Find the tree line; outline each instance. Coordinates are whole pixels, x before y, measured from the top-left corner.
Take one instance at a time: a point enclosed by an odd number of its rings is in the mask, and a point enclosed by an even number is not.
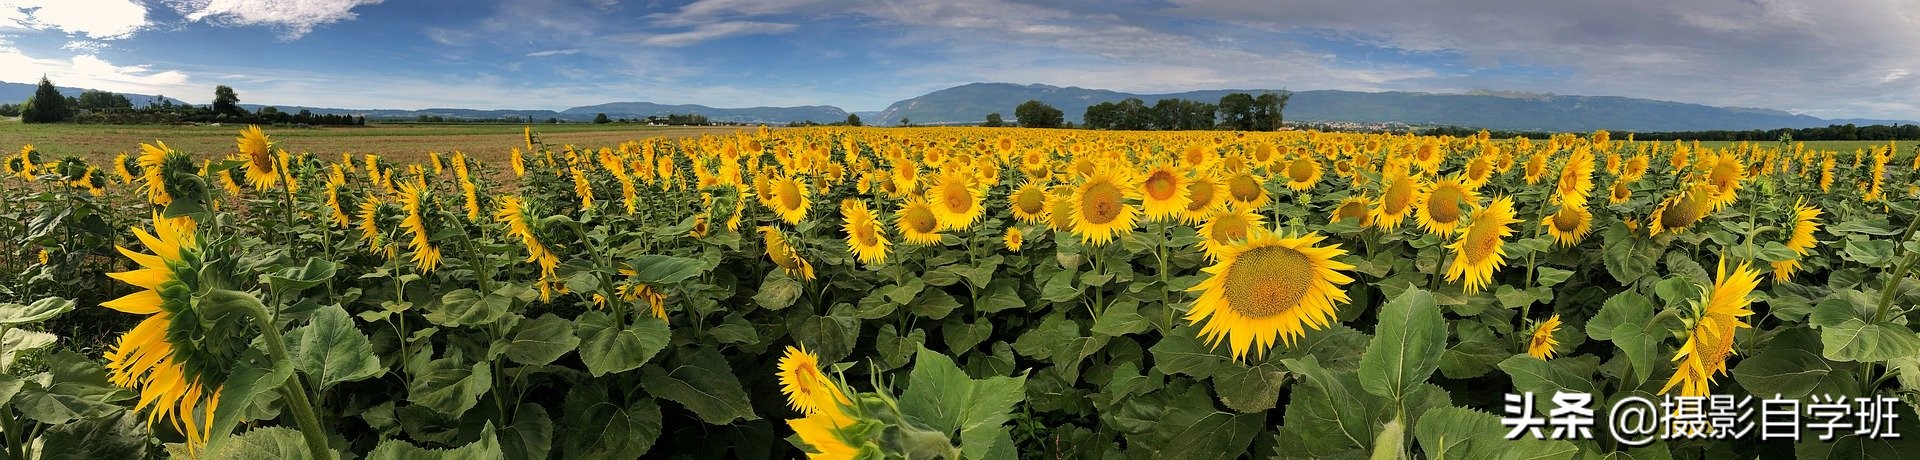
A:
[[[87,90],[77,97],[62,95],[48,79],[43,77],[37,86],[34,95],[19,104],[0,104],[0,116],[18,116],[26,123],[79,123],[124,124],[216,122],[263,124],[347,125],[364,125],[365,117],[330,114],[315,114],[305,108],[295,113],[284,112],[275,107],[263,107],[255,114],[239,106],[240,100],[235,90],[225,85],[216,86],[213,102],[207,105],[178,104],[164,96],[157,96],[145,106],[137,107],[124,95],[99,90]]]
[[[1627,132],[1640,141],[1740,141],[1761,142],[1798,141],[1865,141],[1920,140],[1920,125],[1906,124],[1857,126],[1853,124],[1837,124],[1824,127],[1797,128],[1782,128],[1767,130],[1724,130],[1649,132]],[[1421,135],[1443,135],[1461,137],[1476,135],[1481,129],[1455,126],[1446,126],[1418,130]],[[1496,130],[1490,132],[1490,136],[1496,138],[1524,137],[1534,139],[1548,139],[1552,134],[1544,131],[1518,131]]]
[[[1215,129],[1249,131],[1277,131],[1283,124],[1283,111],[1292,93],[1284,92],[1255,94],[1239,92],[1226,94],[1216,103],[1173,98],[1160,99],[1150,107],[1142,99],[1130,97],[1117,102],[1104,102],[1089,106],[1084,113],[1082,127],[1088,129],[1129,130],[1204,130]],[[1073,127],[1071,123],[1064,122],[1062,111],[1039,100],[1030,100],[1016,107],[1014,113],[1018,126],[1042,128]],[[1003,126],[1000,113],[989,114],[985,127]]]

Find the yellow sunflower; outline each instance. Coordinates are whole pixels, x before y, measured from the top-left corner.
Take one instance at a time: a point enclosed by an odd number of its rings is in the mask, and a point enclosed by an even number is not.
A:
[[[507,235],[519,239],[527,251],[529,256],[523,261],[536,263],[540,270],[539,286],[543,302],[550,299],[552,287],[558,283],[559,279],[556,274],[559,259],[554,252],[539,240],[534,230],[539,218],[532,215],[526,203],[519,196],[505,196],[500,199],[500,208],[493,214],[496,220],[505,224],[507,228]]]
[[[1440,236],[1451,236],[1465,215],[1462,209],[1477,206],[1478,197],[1476,193],[1463,185],[1456,175],[1433,182],[1419,198],[1416,216],[1421,228],[1432,234]]]
[[[1409,175],[1405,168],[1388,167],[1384,172],[1382,193],[1375,201],[1371,213],[1372,220],[1379,228],[1390,231],[1396,229],[1418,202],[1419,195],[1418,191],[1421,187],[1420,180]]]
[[[1649,235],[1656,236],[1663,233],[1678,233],[1712,212],[1714,189],[1709,185],[1702,185],[1668,198],[1656,207],[1648,219]]]
[[[1356,194],[1341,201],[1335,209],[1331,218],[1332,222],[1351,219],[1362,227],[1372,226],[1372,216],[1369,205],[1374,201],[1362,194]]]
[[[1695,303],[1687,341],[1676,353],[1673,360],[1681,364],[1659,393],[1664,394],[1678,386],[1682,396],[1709,396],[1715,375],[1727,372],[1726,361],[1734,352],[1732,348],[1736,329],[1750,327],[1743,318],[1754,313],[1747,308],[1750,302],[1749,296],[1758,284],[1759,273],[1743,262],[1732,274],[1728,273],[1726,262],[1723,258],[1718,266],[1715,285],[1703,289],[1704,297]]]
[[[811,264],[803,258],[789,242],[785,235],[779,230],[770,226],[762,226],[758,229],[762,235],[766,253],[773,262],[791,276],[807,280],[811,280],[815,278],[814,270]]]
[[[850,402],[849,398],[819,368],[818,356],[808,351],[803,345],[799,347],[788,346],[778,364],[779,370],[779,381],[791,407],[802,414],[810,416],[823,411],[839,413],[838,405]]]
[[[1288,188],[1296,192],[1308,190],[1317,185],[1322,176],[1321,165],[1308,155],[1303,155],[1288,163],[1286,171],[1288,180],[1287,184]]]
[[[272,151],[274,145],[257,125],[248,125],[236,139],[238,150],[245,157],[246,181],[257,190],[264,190],[277,184],[280,174],[276,171],[277,162]]]
[[[1247,240],[1253,233],[1266,231],[1263,225],[1263,217],[1247,207],[1239,205],[1230,205],[1227,210],[1216,214],[1197,229],[1203,238],[1200,243],[1208,260],[1218,260],[1229,247]]]
[[[1538,324],[1531,334],[1527,352],[1530,355],[1543,360],[1549,360],[1553,358],[1555,350],[1559,343],[1553,336],[1561,325],[1560,315],[1556,314]]]
[[[1530,157],[1526,165],[1524,173],[1524,179],[1528,185],[1536,185],[1544,177],[1549,155],[1545,150],[1534,154]]]
[[[915,244],[935,244],[939,242],[942,236],[939,232],[939,221],[931,206],[923,198],[909,198],[895,214],[895,224],[896,228],[907,242]]]
[[[1504,239],[1514,233],[1510,224],[1518,222],[1511,198],[1503,196],[1495,199],[1488,205],[1475,210],[1470,218],[1470,223],[1458,240],[1447,246],[1456,256],[1448,268],[1446,279],[1450,282],[1465,277],[1464,288],[1467,293],[1477,292],[1489,284],[1493,274],[1505,262]]]
[[[1030,180],[1018,187],[1009,197],[1009,202],[1013,216],[1021,222],[1030,223],[1036,223],[1047,219],[1049,212],[1049,202],[1045,186],[1039,182]]]
[[[1342,272],[1354,267],[1333,259],[1346,253],[1338,245],[1316,246],[1326,238],[1317,234],[1288,238],[1256,231],[1249,240],[1229,247],[1222,253],[1218,263],[1202,270],[1211,276],[1188,290],[1201,292],[1185,319],[1192,322],[1205,322],[1199,334],[1215,348],[1223,341],[1228,342],[1236,360],[1246,357],[1250,351],[1258,358],[1278,340],[1290,345],[1308,329],[1322,329],[1334,319],[1334,306],[1347,302],[1348,298],[1341,286],[1353,280]]]
[[[427,224],[431,210],[427,209],[430,201],[427,187],[421,181],[406,181],[401,184],[399,199],[401,205],[407,215],[401,224],[406,233],[411,236],[408,247],[413,253],[412,260],[422,272],[431,272],[437,267],[442,257],[441,249],[430,241],[429,237],[431,233]]]
[[[1006,228],[1003,238],[1004,245],[1009,251],[1016,252],[1020,251],[1024,241],[1024,236],[1018,227],[1011,226]]]
[[[1616,180],[1610,188],[1609,197],[1609,204],[1618,205],[1627,202],[1632,196],[1632,192],[1627,186],[1625,180]]]
[[[148,410],[149,425],[164,417],[174,428],[186,436],[189,450],[205,444],[219,397],[218,363],[192,362],[204,358],[216,358],[203,349],[206,331],[200,329],[198,312],[194,311],[194,290],[188,285],[199,279],[198,267],[202,251],[193,220],[184,217],[166,218],[154,215],[152,234],[140,228],[133,229],[136,237],[153,253],[144,255],[118,246],[120,252],[140,266],[136,270],[108,274],[113,278],[143,289],[100,305],[125,313],[148,316],[132,329],[122,335],[105,355],[109,381],[120,387],[137,390],[142,394],[134,410]],[[184,324],[174,322],[183,315],[190,320]]]
[[[969,176],[963,172],[957,172],[940,174],[937,181],[927,191],[928,198],[942,231],[966,229],[974,225],[984,211],[981,202],[983,193],[969,183]]]
[[[1488,155],[1483,154],[1474,157],[1466,166],[1463,184],[1468,188],[1477,190],[1488,182],[1493,176],[1495,165],[1493,159]]]
[[[1127,201],[1134,198],[1135,187],[1128,176],[1111,168],[1103,168],[1087,178],[1082,184],[1075,188],[1073,198],[1073,230],[1084,242],[1097,246],[1106,244],[1119,234],[1132,231],[1137,222],[1140,211]]]
[[[1265,206],[1270,199],[1264,185],[1264,179],[1249,169],[1230,174],[1225,183],[1228,194],[1228,198],[1234,202],[1257,208]]]
[[[1583,206],[1564,205],[1560,207],[1558,211],[1544,219],[1541,224],[1560,246],[1572,246],[1578,244],[1590,232],[1592,217],[1590,212]]]
[[[1210,174],[1202,173],[1187,183],[1185,193],[1187,201],[1180,214],[1180,219],[1183,224],[1196,225],[1207,220],[1214,214],[1225,208],[1227,188]]]
[[[864,201],[857,199],[849,198],[842,201],[841,210],[844,222],[843,227],[847,233],[849,249],[860,262],[870,265],[884,264],[887,254],[887,247],[891,244],[887,239],[882,228]]]
[[[782,221],[795,226],[804,219],[810,206],[810,200],[808,187],[793,176],[784,176],[771,181],[770,188],[774,211],[781,217]]]
[[[1163,163],[1150,167],[1142,176],[1141,185],[1142,207],[1147,220],[1160,220],[1171,219],[1181,215],[1192,199],[1185,193],[1189,182],[1185,174],[1170,164]]]
[[[1806,256],[1817,243],[1814,234],[1821,225],[1819,218],[1823,211],[1818,208],[1806,205],[1803,197],[1795,203],[1794,210],[1795,214],[1794,223],[1788,239],[1785,244],[1787,248],[1795,252],[1797,258],[1790,260],[1771,262],[1775,282],[1783,282],[1788,281],[1793,273],[1798,271],[1800,264],[1800,258]]]

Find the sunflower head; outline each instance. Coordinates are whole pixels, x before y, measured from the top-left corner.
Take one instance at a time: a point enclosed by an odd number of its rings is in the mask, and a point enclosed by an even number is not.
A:
[[[1111,168],[1104,168],[1090,175],[1076,188],[1072,199],[1073,209],[1073,231],[1084,241],[1095,246],[1107,244],[1118,234],[1131,231],[1137,222],[1139,210],[1126,201],[1135,198],[1136,187],[1131,184],[1131,178]]]
[[[1667,199],[1657,206],[1649,217],[1649,231],[1651,235],[1658,235],[1662,233],[1676,233],[1684,230],[1713,211],[1714,190],[1711,186],[1702,184]]]
[[[250,125],[242,130],[236,140],[238,151],[245,158],[246,181],[257,190],[264,190],[275,185],[281,176],[277,169],[279,165],[274,150],[273,143],[258,125]]]
[[[1372,219],[1383,231],[1396,229],[1418,202],[1421,185],[1418,178],[1411,177],[1404,168],[1387,168],[1383,173],[1383,188],[1380,196],[1376,198],[1371,213]]]
[[[1225,208],[1226,202],[1226,187],[1211,175],[1203,173],[1189,181],[1185,187],[1186,205],[1180,210],[1180,219],[1182,223],[1189,225],[1196,225],[1210,218],[1216,213]]]
[[[1320,164],[1308,155],[1302,155],[1288,163],[1286,170],[1288,188],[1295,191],[1304,191],[1312,188],[1321,180],[1322,172]]]
[[[1420,198],[1416,214],[1421,227],[1430,233],[1441,236],[1450,236],[1466,216],[1464,209],[1477,205],[1478,198],[1475,192],[1465,187],[1457,177],[1450,177],[1434,182]]]
[[[1749,327],[1744,318],[1754,313],[1747,308],[1750,302],[1749,296],[1758,284],[1759,272],[1751,269],[1747,263],[1742,263],[1729,274],[1726,260],[1722,259],[1718,266],[1715,284],[1703,288],[1704,296],[1694,304],[1686,343],[1677,351],[1673,360],[1679,362],[1678,368],[1660,392],[1664,394],[1678,386],[1682,396],[1704,396],[1710,394],[1715,375],[1727,373],[1726,361],[1733,353],[1733,340],[1737,329]]]
[[[1266,231],[1262,224],[1263,217],[1247,207],[1238,205],[1230,205],[1227,210],[1216,214],[1201,225],[1198,231],[1204,239],[1200,242],[1208,259],[1217,260],[1232,246],[1247,240],[1255,233]]]
[[[1530,355],[1543,360],[1551,360],[1556,352],[1555,348],[1560,344],[1552,335],[1559,330],[1561,324],[1560,315],[1556,314],[1543,321],[1538,323],[1530,336],[1527,352]]]
[[[803,346],[798,347],[788,346],[778,364],[779,370],[779,379],[790,406],[804,415],[811,415],[823,410],[838,412],[838,405],[850,402],[837,385],[820,370],[818,356],[808,350]]]
[[[1006,228],[1003,238],[1003,243],[1007,250],[1014,252],[1019,252],[1023,246],[1024,240],[1024,234],[1018,227],[1010,226]]]
[[[1142,202],[1145,217],[1151,220],[1161,220],[1173,218],[1180,215],[1191,201],[1187,193],[1188,176],[1170,164],[1162,163],[1147,168],[1140,181]]]
[[[796,225],[804,219],[810,206],[809,187],[793,176],[786,176],[771,180],[769,199],[775,212],[784,221],[791,225]]]
[[[1022,222],[1035,223],[1045,220],[1049,213],[1049,202],[1046,188],[1037,181],[1028,181],[1017,188],[1008,198],[1009,203],[1014,217]]]
[[[984,193],[971,184],[969,175],[962,171],[957,171],[942,173],[927,191],[927,197],[938,221],[940,229],[944,231],[970,228],[983,215],[982,197]]]
[[[1354,267],[1333,259],[1345,253],[1338,245],[1317,246],[1325,237],[1315,234],[1298,237],[1284,237],[1257,230],[1245,241],[1226,248],[1216,264],[1203,270],[1209,277],[1189,290],[1201,292],[1186,317],[1190,322],[1205,322],[1199,334],[1215,347],[1224,341],[1229,344],[1235,359],[1245,358],[1250,353],[1257,359],[1278,340],[1290,345],[1308,329],[1323,329],[1333,320],[1335,306],[1349,300],[1341,286],[1353,280],[1343,272]]]
[[[915,197],[908,200],[896,211],[895,220],[896,228],[907,242],[915,244],[935,244],[939,242],[942,236],[939,232],[939,221],[937,215],[931,206],[923,199]]]
[[[844,222],[843,227],[847,234],[849,250],[863,263],[871,265],[884,263],[890,243],[885,235],[884,230],[867,206],[865,202],[854,198],[849,198],[842,201],[841,210]]]
[[[1362,227],[1372,226],[1372,214],[1369,205],[1374,201],[1362,194],[1357,194],[1344,199],[1335,209],[1331,221],[1353,220]]]
[[[1465,277],[1464,290],[1468,293],[1477,292],[1489,284],[1494,272],[1505,263],[1504,238],[1512,235],[1511,223],[1517,222],[1511,196],[1495,198],[1489,205],[1475,209],[1470,218],[1471,222],[1455,242],[1447,246],[1456,256],[1448,268],[1446,279],[1452,281]]]

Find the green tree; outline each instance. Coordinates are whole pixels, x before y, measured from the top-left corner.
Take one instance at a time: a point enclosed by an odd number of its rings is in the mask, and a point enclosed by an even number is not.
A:
[[[1253,99],[1251,123],[1248,129],[1259,131],[1271,131],[1278,130],[1283,121],[1282,112],[1292,93],[1285,91],[1278,94],[1267,92]]]
[[[71,115],[71,110],[67,103],[67,98],[61,95],[54,86],[47,78],[43,77],[39,83],[35,93],[30,99],[23,104],[21,111],[23,122],[30,123],[53,123],[67,120]]]
[[[1057,128],[1062,126],[1063,121],[1063,112],[1057,108],[1037,100],[1029,100],[1019,105],[1014,112],[1016,119],[1020,126],[1032,128]]]
[[[846,125],[851,126],[857,127],[862,126],[862,122],[860,118],[857,114],[849,114],[845,122]]]
[[[1245,131],[1254,129],[1254,106],[1255,100],[1253,96],[1247,93],[1235,92],[1221,97],[1218,104],[1219,126],[1224,129]]]
[[[216,114],[235,116],[244,116],[247,114],[245,110],[239,107],[240,100],[236,93],[231,87],[224,85],[218,85],[215,90],[215,98],[212,104],[212,108]]]
[[[910,118],[906,117],[902,117],[899,123],[902,126],[912,126],[911,123]]]
[[[598,124],[605,124],[611,122],[610,118],[604,113],[598,113],[593,120],[593,123]]]
[[[95,90],[86,90],[76,100],[78,109],[89,110],[116,109],[132,109],[132,103],[126,96],[110,92]]]
[[[1001,114],[997,112],[987,114],[985,123],[982,125],[985,127],[1001,127],[1005,125]]]

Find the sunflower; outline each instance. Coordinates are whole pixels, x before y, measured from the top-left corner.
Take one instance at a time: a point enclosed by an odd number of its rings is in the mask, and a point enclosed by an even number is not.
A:
[[[1158,220],[1171,219],[1181,215],[1187,205],[1191,202],[1191,198],[1185,193],[1189,182],[1185,175],[1170,164],[1163,163],[1149,167],[1142,177],[1141,185],[1142,207],[1147,220]]]
[[[1828,151],[1825,154],[1821,162],[1821,173],[1819,181],[1819,186],[1822,192],[1828,192],[1835,179],[1834,169],[1837,162],[1834,152]]]
[[[1562,205],[1573,204],[1583,205],[1587,202],[1589,193],[1593,190],[1592,174],[1594,170],[1594,156],[1587,148],[1578,148],[1568,158],[1566,164],[1563,168],[1552,199],[1553,203]]]
[[[1185,318],[1192,322],[1206,321],[1199,334],[1215,348],[1223,341],[1228,342],[1236,360],[1246,357],[1251,350],[1257,359],[1278,339],[1289,346],[1308,329],[1322,329],[1333,320],[1335,305],[1348,302],[1348,297],[1340,287],[1353,279],[1340,272],[1354,267],[1333,259],[1346,253],[1337,246],[1317,246],[1325,237],[1315,234],[1289,238],[1257,231],[1247,241],[1225,248],[1218,263],[1203,270],[1211,276],[1188,290],[1202,292]]]
[[[1331,223],[1349,219],[1354,220],[1362,227],[1372,226],[1372,217],[1369,207],[1373,200],[1363,194],[1357,194],[1342,200],[1335,209],[1331,218]]]
[[[1732,346],[1736,329],[1750,327],[1743,318],[1754,313],[1747,308],[1750,302],[1749,295],[1757,287],[1759,273],[1743,262],[1732,274],[1728,273],[1726,261],[1722,259],[1718,266],[1715,284],[1709,288],[1703,287],[1704,297],[1695,303],[1687,341],[1675,354],[1674,361],[1680,362],[1679,367],[1659,393],[1664,394],[1679,385],[1681,396],[1705,396],[1711,393],[1710,388],[1716,374],[1727,373],[1726,361],[1733,353]]]
[[[1470,223],[1456,242],[1447,246],[1457,255],[1448,268],[1446,279],[1450,282],[1465,277],[1464,290],[1468,294],[1477,292],[1490,282],[1493,274],[1504,262],[1504,238],[1513,234],[1510,224],[1518,222],[1511,198],[1503,196],[1495,199],[1488,205],[1475,210],[1469,219]]]
[[[1264,186],[1264,179],[1249,170],[1241,170],[1228,177],[1225,184],[1227,190],[1228,198],[1234,202],[1257,208],[1265,206],[1270,198]]]
[[[1438,172],[1438,169],[1445,159],[1445,152],[1441,151],[1438,141],[1430,139],[1416,147],[1411,158],[1413,163],[1429,174]]]
[[[1457,175],[1438,180],[1429,186],[1419,199],[1416,216],[1421,228],[1432,234],[1440,236],[1450,236],[1458,226],[1465,215],[1461,208],[1477,206],[1478,194],[1462,185]]]
[[[559,261],[557,255],[538,239],[535,229],[540,219],[534,216],[525,202],[517,196],[505,196],[500,201],[500,208],[493,214],[496,220],[506,224],[508,236],[519,239],[528,252],[528,257],[523,261],[536,263],[540,270],[540,278],[537,284],[541,291],[541,298],[543,302],[550,299],[552,287],[560,283],[555,271]]]
[[[1307,155],[1303,155],[1288,163],[1286,170],[1288,180],[1287,185],[1289,189],[1298,192],[1308,190],[1317,185],[1322,176],[1321,164]]]
[[[1045,187],[1039,182],[1030,180],[1018,187],[1009,197],[1009,202],[1013,216],[1021,222],[1035,223],[1045,220],[1049,215],[1048,197]]]
[[[969,176],[957,171],[952,173],[942,173],[927,192],[931,207],[942,231],[971,228],[979,219],[983,212],[983,207],[981,201],[983,193],[969,183]]]
[[[1536,185],[1544,176],[1549,155],[1545,150],[1532,155],[1526,165],[1524,175],[1524,179],[1528,185]]]
[[[1226,196],[1226,187],[1210,174],[1203,173],[1189,181],[1186,185],[1185,195],[1187,199],[1186,204],[1180,212],[1180,219],[1182,223],[1189,225],[1196,225],[1207,220],[1214,214],[1225,208]]]
[[[1263,225],[1263,217],[1245,206],[1231,205],[1227,210],[1216,214],[1197,229],[1203,239],[1200,243],[1208,260],[1218,260],[1229,247],[1247,240],[1253,233],[1266,231]]]
[[[1553,358],[1555,350],[1559,343],[1553,336],[1558,330],[1561,325],[1560,315],[1556,314],[1538,324],[1531,334],[1527,352],[1530,355],[1543,360],[1549,360]]]
[[[1732,153],[1720,155],[1712,164],[1707,177],[1707,183],[1711,184],[1715,189],[1712,200],[1714,209],[1721,209],[1737,200],[1737,193],[1741,183],[1747,177],[1747,169],[1740,159]]]
[[[140,169],[137,157],[131,157],[126,153],[123,152],[114,158],[114,174],[120,184],[132,184],[136,176],[141,175],[135,172]]]
[[[325,184],[325,193],[330,219],[338,226],[342,228],[350,227],[352,223],[352,217],[348,214],[356,207],[352,201],[352,195],[344,194],[339,190],[340,184],[329,182]]]
[[[1478,155],[1467,163],[1464,175],[1464,186],[1476,190],[1483,186],[1492,178],[1495,166],[1492,159],[1489,155]]]
[[[187,438],[189,450],[205,444],[220,395],[220,381],[225,377],[224,353],[218,347],[221,337],[208,337],[207,325],[219,323],[219,318],[203,318],[195,305],[194,285],[200,278],[202,248],[196,235],[194,222],[187,217],[169,218],[153,216],[153,234],[135,227],[135,235],[153,254],[138,253],[119,246],[118,250],[141,267],[135,270],[108,274],[113,278],[144,289],[100,305],[125,313],[148,316],[132,329],[121,335],[106,356],[109,381],[120,387],[139,390],[141,396],[134,410],[149,410],[149,425],[164,417]]]
[[[841,210],[844,222],[843,227],[847,234],[849,249],[860,262],[870,265],[885,263],[887,248],[891,243],[887,240],[882,228],[863,200],[849,198],[842,201]]]
[[[915,244],[935,244],[939,242],[942,236],[939,232],[939,221],[931,206],[923,199],[917,197],[908,199],[896,213],[895,218],[895,224],[896,228],[907,242]]]
[[[1009,251],[1016,252],[1020,251],[1024,241],[1024,235],[1018,227],[1011,226],[1006,228],[1003,238],[1004,245]]]
[[[1796,254],[1796,259],[1772,262],[1771,264],[1776,282],[1784,282],[1789,280],[1792,273],[1798,271],[1800,264],[1800,258],[1806,256],[1817,243],[1814,234],[1822,224],[1818,220],[1823,211],[1818,208],[1806,205],[1804,197],[1796,202],[1794,209],[1795,215],[1793,227],[1785,246]]]
[[[1140,211],[1126,201],[1134,198],[1135,189],[1130,178],[1112,168],[1103,168],[1092,175],[1075,189],[1073,199],[1073,230],[1083,241],[1096,246],[1107,244],[1118,234],[1132,231]]]
[[[273,144],[258,125],[248,125],[236,139],[237,149],[245,157],[246,181],[257,190],[264,190],[275,185],[280,176],[276,169],[276,163],[273,152]]]
[[[1404,167],[1387,167],[1383,175],[1383,187],[1381,195],[1377,197],[1370,214],[1374,223],[1383,230],[1392,230],[1397,228],[1418,201],[1418,191],[1421,187],[1419,179],[1410,176]]]
[[[409,181],[401,183],[399,201],[407,215],[401,224],[407,234],[411,236],[408,247],[413,253],[412,260],[422,272],[431,272],[437,267],[442,256],[441,249],[430,241],[429,236],[431,232],[427,224],[431,210],[427,209],[431,199],[424,181]]]
[[[1709,185],[1702,185],[1668,198],[1656,207],[1648,219],[1649,235],[1656,236],[1663,233],[1678,233],[1712,212],[1713,187]]]
[[[1583,206],[1562,205],[1558,211],[1544,219],[1541,224],[1560,246],[1572,246],[1578,244],[1591,230],[1592,214]]]
[[[1622,204],[1628,201],[1632,196],[1632,191],[1627,187],[1624,179],[1620,180],[1616,180],[1610,188],[1609,197],[1609,204],[1616,205]]]
[[[1057,232],[1071,232],[1074,227],[1075,206],[1074,195],[1075,187],[1070,185],[1057,185],[1050,189],[1051,197],[1049,202],[1048,221],[1049,228]]]
[[[150,203],[160,206],[168,206],[174,199],[169,192],[168,182],[169,176],[165,169],[170,166],[178,167],[183,164],[190,165],[192,160],[185,155],[174,151],[159,140],[152,144],[141,144],[142,155],[138,159],[145,183],[143,187],[147,192]]]
[[[809,188],[792,176],[784,176],[777,179],[772,179],[770,186],[772,207],[784,222],[795,225],[804,219],[810,206]]]
[[[779,370],[779,381],[791,407],[802,414],[810,416],[823,411],[834,413],[840,412],[838,405],[850,402],[849,398],[819,368],[818,356],[808,351],[803,345],[799,347],[788,346],[778,364]]]
[[[762,234],[766,253],[772,261],[789,275],[807,280],[811,280],[815,278],[814,270],[811,264],[803,258],[791,244],[782,232],[772,226],[762,226],[757,229]]]

